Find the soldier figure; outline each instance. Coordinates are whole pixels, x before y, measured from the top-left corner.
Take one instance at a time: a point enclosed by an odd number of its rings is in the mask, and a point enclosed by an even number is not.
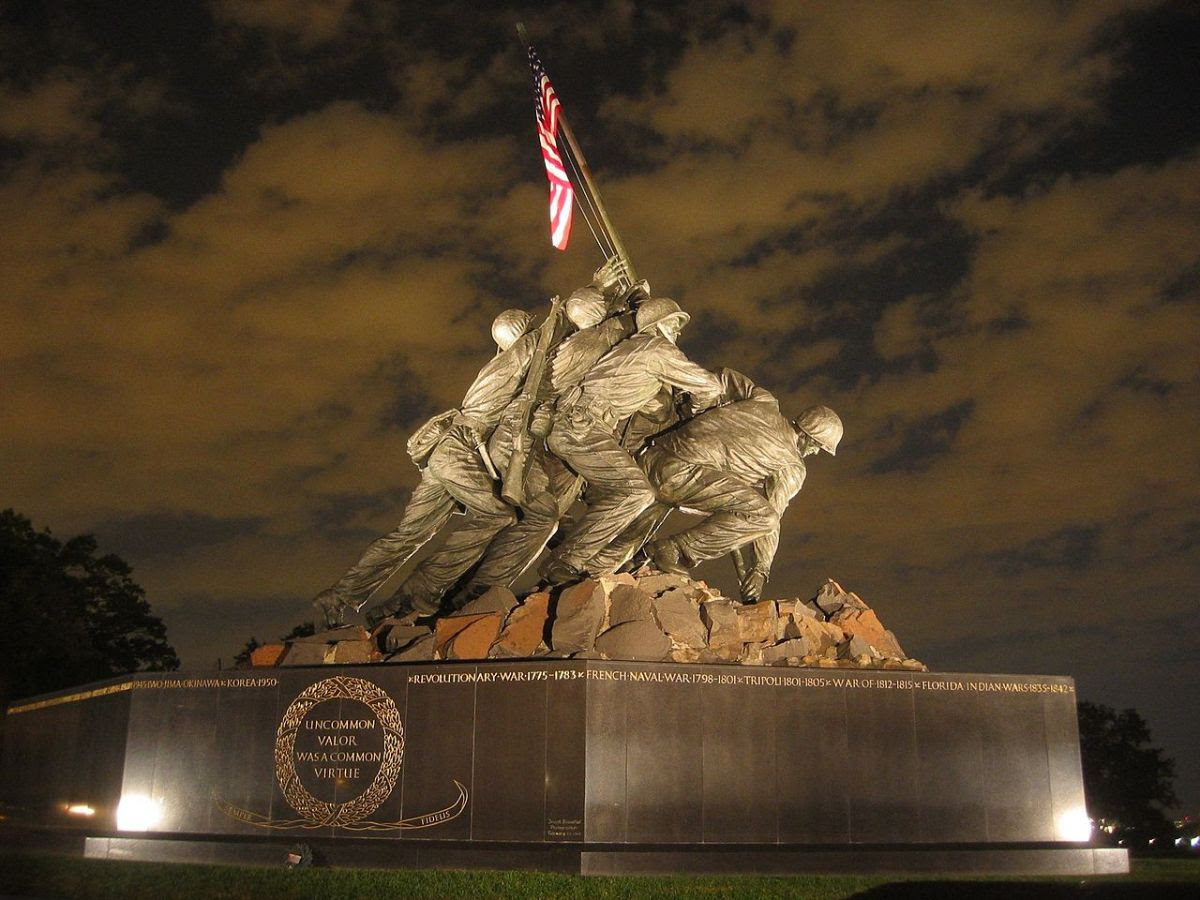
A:
[[[469,509],[466,520],[451,533],[443,545],[418,565],[388,601],[369,612],[368,621],[371,625],[390,615],[436,612],[442,597],[475,563],[479,564],[468,587],[460,595],[461,602],[495,584],[510,585],[538,555],[556,529],[558,520],[579,493],[579,480],[546,451],[540,439],[530,446],[530,460],[523,492],[520,518],[502,523],[488,513]],[[592,284],[575,292],[565,305],[567,317],[575,328],[587,329],[562,341],[554,358],[556,364],[572,361],[571,371],[585,371],[629,331],[626,327],[595,328],[622,299],[617,293],[625,268],[619,260],[610,260],[596,272]],[[530,362],[524,358],[521,372],[485,447],[479,449],[502,472],[506,472],[513,452],[514,430],[521,401],[517,396],[524,382]],[[523,338],[531,318],[520,310],[510,310],[498,317],[492,331],[503,354],[515,339],[537,341],[539,331],[558,327],[556,322],[545,323],[534,333]],[[541,385],[523,385],[537,393]]]
[[[720,371],[726,404],[702,413],[654,441],[639,462],[657,490],[660,506],[646,510],[592,565],[620,565],[661,524],[668,506],[706,515],[701,522],[671,536],[649,542],[644,553],[660,570],[685,574],[691,566],[752,544],[754,560],[739,574],[742,599],[747,602],[760,600],[778,544],[780,518],[807,475],[804,458],[822,450],[834,455],[844,430],[837,413],[825,406],[810,407],[791,421],[783,417],[773,396],[736,371]]]
[[[419,467],[426,463],[400,522],[392,532],[372,543],[353,567],[335,585],[319,594],[313,602],[331,627],[340,623],[346,608],[357,610],[447,522],[459,503],[466,508],[467,518],[439,551],[439,560],[427,568],[426,578],[443,579],[458,571],[450,583],[478,559],[494,534],[517,520],[514,510],[500,499],[490,461],[486,457],[486,442],[506,406],[519,391],[535,347],[536,333],[528,331],[530,315],[519,310],[508,310],[496,318],[492,331],[500,352],[483,368],[465,396],[460,408],[435,416],[413,435],[408,447]],[[400,610],[404,596],[386,606],[385,613]],[[418,604],[418,612],[436,612],[436,604]]]
[[[651,298],[644,282],[622,291],[630,278],[616,257],[598,270],[592,284],[575,292],[564,306],[576,331],[553,348],[558,326],[557,301],[547,322],[530,332],[531,315],[511,309],[498,316],[491,329],[499,350],[466,393],[461,407],[432,417],[408,442],[409,453],[422,472],[399,526],[369,546],[359,561],[333,586],[313,600],[330,627],[340,623],[345,609],[357,610],[463,507],[467,517],[436,552],[421,562],[390,599],[368,614],[372,625],[389,615],[435,614],[442,596],[475,566],[458,604],[494,585],[511,585],[542,551],[586,483],[586,510],[540,570],[550,584],[612,572],[639,551],[663,571],[682,573],[702,561],[734,551],[743,600],[760,598],[777,548],[780,516],[804,482],[806,457],[822,449],[833,454],[842,435],[841,420],[828,407],[812,407],[790,422],[781,415],[775,398],[732,369],[715,375],[691,362],[674,344],[690,317],[670,298]],[[674,507],[706,515],[703,521],[671,537],[649,540]],[[513,451],[522,422],[538,440],[524,443],[527,466],[520,466]],[[506,484],[503,499],[494,460],[507,474],[526,473],[521,488]],[[755,552],[748,566],[738,551],[751,543]],[[641,295],[634,317],[627,315],[629,302]]]
[[[721,387],[714,375],[688,360],[674,342],[689,318],[670,298],[645,299],[638,307],[635,322],[638,333],[620,342],[589,369],[580,382],[558,398],[553,425],[546,441],[549,449],[587,482],[587,510],[542,568],[542,574],[550,583],[562,583],[582,576],[590,560],[655,500],[650,482],[618,439],[619,425],[652,402],[664,386],[689,392],[698,408],[703,409],[719,400]]]
[[[543,402],[535,418],[533,430],[540,433],[531,450],[532,456],[520,521],[503,529],[492,541],[468,583],[457,599],[458,606],[492,586],[510,586],[535,561],[557,529],[559,521],[578,496],[582,482],[558,458],[547,451],[543,439],[548,429],[552,399],[577,382],[595,363],[633,330],[619,313],[624,309],[624,299],[613,293],[616,281],[602,281],[603,268],[593,284],[575,291],[565,304],[566,316],[578,331],[563,340],[556,351],[550,367],[549,402]],[[489,451],[499,470],[507,471],[513,447],[512,416],[506,413],[489,441]]]

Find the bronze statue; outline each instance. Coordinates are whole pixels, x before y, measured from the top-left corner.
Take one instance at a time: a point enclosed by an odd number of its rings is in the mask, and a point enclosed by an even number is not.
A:
[[[389,600],[369,612],[368,621],[375,624],[386,616],[436,612],[444,595],[475,565],[467,586],[458,596],[459,605],[492,585],[510,585],[534,561],[556,529],[559,520],[578,494],[581,482],[545,449],[546,426],[533,424],[534,413],[571,372],[584,372],[628,331],[624,327],[601,329],[598,321],[623,308],[619,287],[623,267],[612,259],[597,271],[592,284],[572,295],[565,304],[568,328],[583,329],[563,339],[557,311],[560,304],[553,300],[551,313],[532,335],[534,346],[520,391],[508,401],[486,444],[476,449],[504,484],[499,498],[520,510],[517,520],[493,529],[495,523],[468,510],[467,520],[450,534],[443,546],[418,565]],[[518,317],[521,323],[514,340],[528,330],[530,316],[515,309],[500,315],[492,330],[503,353],[504,323],[513,328]],[[546,371],[551,358],[554,375]],[[538,417],[548,425],[547,412]]]
[[[486,442],[502,413],[519,390],[533,354],[536,333],[522,331],[529,326],[528,315],[516,310],[500,314],[492,328],[500,351],[482,370],[466,393],[460,407],[434,417],[415,433],[408,446],[423,474],[396,529],[372,543],[353,567],[332,587],[320,593],[313,602],[331,627],[341,622],[346,609],[359,610],[379,588],[446,524],[459,503],[468,511],[465,521],[440,548],[437,561],[427,566],[423,576],[431,580],[455,579],[478,559],[494,535],[517,519],[514,509],[498,497],[495,471],[486,453]],[[402,596],[387,604],[387,611],[399,610],[407,598]],[[434,613],[438,605],[418,601],[420,611]]]
[[[590,368],[632,329],[622,319],[624,297],[615,292],[616,282],[606,279],[603,267],[592,284],[573,293],[564,306],[567,317],[577,331],[561,341],[554,351],[548,380],[531,423],[533,441],[523,488],[522,516],[495,536],[455,602],[456,607],[493,586],[510,586],[537,559],[558,527],[559,521],[578,496],[583,482],[549,451],[544,440],[549,428],[555,398],[579,380]],[[499,470],[507,473],[513,464],[514,431],[518,424],[515,409],[504,414],[489,443],[489,451]]]
[[[587,508],[540,569],[547,583],[562,583],[647,560],[664,572],[684,572],[704,560],[733,553],[743,600],[760,598],[778,545],[779,517],[805,480],[805,458],[821,449],[834,453],[843,431],[840,419],[828,407],[812,407],[792,421],[783,417],[773,396],[733,369],[711,373],[687,359],[674,343],[690,317],[670,298],[652,298],[644,281],[630,287],[623,263],[614,257],[562,305],[556,298],[546,321],[532,331],[530,314],[508,309],[492,325],[498,351],[465,394],[462,407],[434,416],[409,439],[409,453],[423,472],[397,528],[370,545],[356,565],[314,601],[331,627],[340,623],[345,609],[357,610],[462,508],[467,514],[441,546],[414,569],[391,598],[367,614],[371,625],[388,616],[433,615],[456,584],[455,608],[494,585],[510,586],[540,555],[583,488]],[[674,508],[705,516],[702,521],[670,537],[652,538]]]
[[[563,583],[583,576],[587,562],[656,500],[652,486],[619,439],[619,426],[654,399],[665,386],[689,392],[701,409],[718,401],[721,388],[715,376],[692,362],[675,346],[675,339],[690,317],[668,298],[644,299],[638,306],[635,321],[637,333],[615,345],[573,386],[557,399],[553,424],[546,441],[550,450],[586,481],[587,509],[541,569],[543,577],[551,583]]]
[[[804,458],[822,449],[833,455],[843,433],[841,419],[826,406],[812,407],[790,421],[781,414],[775,397],[735,370],[719,370],[723,405],[709,409],[656,439],[639,461],[656,491],[659,501],[636,518],[615,541],[590,562],[590,569],[621,566],[656,529],[673,507],[704,515],[704,520],[674,535],[648,542],[643,553],[661,571],[685,573],[694,565],[752,545],[754,559],[738,573],[743,601],[760,600],[777,549],[780,518],[793,496],[800,490],[806,475]]]
[[[688,359],[675,343],[690,318],[672,299],[651,296],[647,283],[639,281],[558,104],[545,105],[549,83],[530,47],[537,89],[539,141],[551,186],[552,243],[566,248],[574,209],[573,190],[581,189],[578,211],[607,258],[589,285],[576,291],[564,305],[556,296],[544,321],[531,331],[529,315],[513,309],[498,317],[492,328],[500,351],[479,373],[459,408],[435,416],[410,438],[408,450],[423,474],[396,529],[371,544],[358,562],[333,586],[314,599],[329,625],[339,623],[346,608],[357,610],[462,508],[467,515],[436,551],[418,564],[391,598],[371,611],[369,621],[434,613],[455,587],[454,606],[494,585],[510,585],[542,553],[577,497],[586,508],[538,570],[547,583],[559,584],[613,571],[641,552],[663,571],[679,571],[728,552],[734,554],[743,599],[760,597],[778,545],[779,516],[803,483],[806,457],[822,448],[833,454],[842,433],[841,421],[828,407],[813,407],[789,423],[770,394],[737,373],[725,370],[720,378]],[[673,509],[702,514],[704,521],[670,537],[653,537]],[[560,154],[573,161],[574,181],[561,167]],[[740,550],[749,544],[754,551],[748,565]]]

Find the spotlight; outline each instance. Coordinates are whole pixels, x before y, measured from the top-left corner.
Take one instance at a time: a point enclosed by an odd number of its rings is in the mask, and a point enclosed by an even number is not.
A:
[[[1067,811],[1057,817],[1055,829],[1059,840],[1074,842],[1088,842],[1092,836],[1092,824],[1084,808],[1075,808]]]
[[[160,802],[142,794],[130,794],[122,797],[117,809],[117,829],[125,831],[147,831],[158,825],[162,818],[162,807]]]

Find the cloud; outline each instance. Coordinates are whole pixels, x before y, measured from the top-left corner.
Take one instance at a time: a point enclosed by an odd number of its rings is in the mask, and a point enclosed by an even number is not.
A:
[[[1068,667],[1093,691],[1106,689],[1105,668],[1127,664],[1118,648],[1137,641],[1141,625],[1185,616],[1197,570],[1194,511],[1200,503],[1194,474],[1200,462],[1195,440],[1200,383],[1194,289],[1183,288],[1195,266],[1196,158],[1187,155],[1163,166],[1131,166],[1110,174],[1061,178],[1012,198],[965,187],[941,209],[971,236],[961,275],[933,296],[914,295],[889,304],[873,334],[884,361],[930,354],[930,365],[884,366],[874,377],[840,390],[817,376],[794,393],[834,405],[846,422],[847,434],[837,458],[814,460],[805,487],[787,515],[774,584],[817,586],[821,577],[835,576],[905,624],[907,649],[971,667],[990,665],[1023,672]],[[1105,633],[1091,641],[1064,634],[1064,624]],[[1160,662],[1145,660],[1146,671],[1163,671]]]
[[[210,0],[210,5],[217,19],[249,29],[285,36],[297,42],[300,48],[309,49],[336,39],[349,24],[353,3],[349,0],[258,0],[248,3],[238,0]]]
[[[102,544],[120,543],[122,553],[148,559],[163,555],[176,555],[193,547],[225,543],[238,537],[257,532],[263,520],[255,517],[217,517],[192,513],[148,512],[123,519],[102,523],[97,526],[98,538]],[[106,540],[106,535],[116,536],[114,541]]]
[[[87,81],[65,70],[27,89],[10,86],[0,92],[0,134],[15,140],[51,143],[82,139],[95,140],[99,135],[99,128],[89,114],[92,103],[87,94]]]
[[[288,480],[311,476],[315,492],[362,490],[379,478],[362,467],[378,457],[376,472],[403,467],[403,428],[432,403],[451,406],[488,350],[487,323],[504,301],[478,288],[488,264],[478,260],[472,245],[495,239],[470,225],[476,211],[508,177],[508,148],[493,141],[434,146],[423,142],[392,117],[343,102],[266,129],[226,173],[219,191],[176,213],[168,213],[152,197],[120,191],[120,181],[97,164],[46,170],[32,161],[14,170],[0,190],[0,207],[20,238],[4,249],[16,302],[6,307],[4,359],[13,396],[8,415],[37,427],[21,431],[7,455],[11,473],[36,492],[20,501],[106,519],[122,514],[130,499],[156,495],[167,507],[211,515],[281,514],[304,501],[279,501]],[[84,493],[60,481],[60,473],[82,468],[90,487]],[[148,243],[134,240],[152,223],[161,223],[162,238]],[[345,462],[345,447],[357,449],[353,462]]]
[[[969,419],[974,407],[973,400],[966,400],[908,424],[899,435],[899,446],[876,460],[871,467],[873,474],[885,474],[896,471],[907,472],[919,472],[928,469],[936,459],[950,451],[955,437]]]
[[[1076,572],[1083,570],[1095,558],[1100,529],[1088,526],[1067,526],[1049,535],[1031,540],[1019,547],[993,553],[992,557],[1000,573],[1004,575],[1014,575],[1029,569],[1042,568],[1063,568]]]
[[[1144,475],[1100,476],[1134,456],[1125,420],[1166,432],[1195,389],[1183,345],[1193,331],[1187,304],[1159,299],[1188,293],[1195,194],[1176,189],[1195,174],[1189,161],[1048,183],[1013,196],[990,193],[989,178],[1069,125],[1099,115],[1098,96],[1116,70],[1100,39],[1125,8],[1108,4],[1060,10],[1035,3],[966,15],[956,8],[756,8],[750,19],[684,29],[682,49],[656,86],[602,98],[601,118],[613,128],[648,123],[662,141],[645,145],[649,166],[601,181],[642,272],[697,313],[684,342],[708,366],[734,360],[793,406],[826,400],[845,412],[849,466],[860,483],[839,485],[845,509],[863,513],[884,497],[919,528],[953,516],[1012,530],[954,548],[925,544],[906,563],[931,566],[967,550],[985,555],[1047,533],[1046,524],[1020,512],[1049,497],[1100,523],[1126,507]],[[18,499],[95,522],[139,514],[139,498],[153,495],[173,515],[266,517],[284,532],[309,526],[315,508],[413,483],[401,449],[407,428],[428,412],[454,404],[487,353],[486,324],[497,310],[579,282],[596,262],[581,232],[572,253],[546,260],[543,192],[526,128],[507,138],[450,139],[425,130],[431,116],[468,121],[491,103],[487,88],[524,81],[502,50],[489,51],[482,69],[464,55],[417,53],[395,69],[404,96],[394,112],[343,99],[268,122],[224,171],[217,189],[178,211],[123,187],[101,154],[51,170],[30,158],[9,173],[0,202],[22,239],[8,254],[15,295],[4,352],[17,398],[10,416],[39,424],[8,455],[30,491]],[[342,41],[345,53],[378,51],[378,40],[355,37],[366,20],[339,6],[310,17],[303,3],[218,8],[221,20],[315,45]],[[56,134],[93,134],[99,114],[82,87],[46,80],[47,129]],[[607,10],[614,36],[629,32],[629,11]],[[59,472],[85,471],[86,490],[61,483]],[[895,548],[880,548],[880,561],[899,566]],[[1022,474],[993,498],[1005,472]]]

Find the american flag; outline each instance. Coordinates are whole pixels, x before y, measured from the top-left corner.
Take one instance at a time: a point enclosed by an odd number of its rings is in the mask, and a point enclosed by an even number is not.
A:
[[[542,63],[533,48],[528,47],[529,61],[533,77],[535,97],[535,112],[539,141],[550,187],[549,200],[550,233],[553,246],[560,250],[566,250],[571,230],[574,200],[574,191],[558,148],[557,135],[559,124],[560,104]]]

